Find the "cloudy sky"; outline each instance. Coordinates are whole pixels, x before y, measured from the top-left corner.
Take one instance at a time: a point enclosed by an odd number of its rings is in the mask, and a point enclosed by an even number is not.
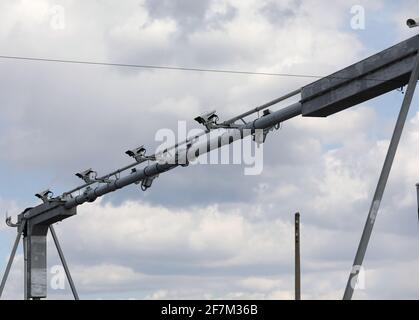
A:
[[[189,299],[222,298],[293,299],[293,213],[300,210],[302,216],[302,294],[305,299],[341,299],[403,95],[395,91],[325,119],[300,117],[286,122],[281,130],[269,136],[264,149],[264,170],[260,176],[245,176],[242,165],[207,165],[179,168],[160,176],[145,194],[135,185],[78,208],[78,215],[57,225],[57,230],[81,298]],[[327,1],[307,0],[167,0],[94,1],[0,0],[0,55],[263,72],[317,75],[327,75],[416,34],[404,25],[411,13],[419,17],[419,2],[412,0]],[[0,211],[15,216],[27,207],[39,204],[33,193],[49,187],[58,194],[80,184],[74,173],[91,166],[102,174],[128,163],[124,150],[143,144],[153,150],[157,145],[154,134],[161,128],[177,129],[178,120],[186,120],[189,129],[196,128],[193,118],[206,110],[217,109],[222,120],[310,83],[310,78],[203,73],[78,65],[0,59]],[[419,94],[416,94],[365,261],[365,288],[354,293],[356,299],[419,298],[419,227],[416,205],[415,183],[419,182]],[[23,298],[23,256],[20,248],[5,292],[5,298]],[[4,270],[16,231],[0,223],[0,272]],[[360,4],[365,10],[365,29],[351,28],[352,7]],[[67,285],[65,290],[49,290],[50,298],[72,299]],[[60,263],[49,239],[49,268]]]

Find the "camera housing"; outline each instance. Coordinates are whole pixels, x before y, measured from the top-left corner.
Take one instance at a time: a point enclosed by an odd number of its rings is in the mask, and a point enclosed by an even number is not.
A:
[[[419,17],[417,18],[412,18],[408,19],[406,23],[409,28],[411,28],[418,27],[419,25]]]
[[[94,171],[91,168],[86,170],[75,174],[77,177],[81,179],[87,183],[89,183],[93,182],[96,177],[96,172]],[[92,177],[93,174],[95,177]]]
[[[126,151],[125,153],[129,156],[133,158],[138,162],[141,162],[145,160],[146,158],[146,150],[144,146],[142,144],[140,147],[130,150]]]
[[[45,203],[49,201],[53,194],[53,192],[48,189],[37,193],[35,196],[40,199]]]
[[[209,112],[195,118],[194,120],[200,124],[204,125],[208,130],[216,126],[217,122],[219,119],[219,118],[216,114],[216,110]]]

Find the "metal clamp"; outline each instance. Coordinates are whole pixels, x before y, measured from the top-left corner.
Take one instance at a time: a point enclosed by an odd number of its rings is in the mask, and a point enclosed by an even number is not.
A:
[[[6,217],[5,222],[7,226],[12,227],[14,228],[19,227],[20,224],[18,223],[13,223],[11,219],[11,216],[8,216],[8,212],[6,212]]]

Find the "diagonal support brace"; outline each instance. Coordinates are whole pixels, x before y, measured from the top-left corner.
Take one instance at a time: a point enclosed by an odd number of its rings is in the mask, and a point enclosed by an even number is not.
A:
[[[6,267],[5,273],[4,273],[0,287],[0,298],[1,298],[7,279],[12,265],[14,260],[15,255],[20,241],[22,235],[22,231],[20,228],[20,232],[19,230],[15,240],[8,263]]]
[[[73,281],[67,264],[62,250],[58,240],[58,238],[52,225],[50,225],[49,228],[52,236],[59,255],[61,261],[63,266],[69,283],[75,300],[79,300],[79,297],[77,292]]]
[[[405,96],[401,108],[396,124],[390,144],[384,163],[369,212],[364,228],[354,261],[352,269],[347,283],[343,298],[345,300],[351,300],[353,295],[359,273],[361,269],[371,235],[387,182],[402,133],[413,97],[419,76],[419,53],[417,53]]]

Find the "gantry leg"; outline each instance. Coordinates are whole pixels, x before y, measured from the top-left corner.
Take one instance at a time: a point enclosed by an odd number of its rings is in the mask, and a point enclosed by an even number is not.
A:
[[[75,300],[79,300],[79,296],[78,295],[73,281],[68,267],[62,250],[59,243],[58,238],[52,225],[50,225],[49,228],[52,236],[59,255],[61,261],[63,266],[69,283]]]
[[[14,260],[15,255],[20,241],[22,235],[22,231],[19,231],[16,237],[16,239],[14,243],[8,263],[6,267],[5,273],[4,273],[0,287],[0,298],[1,298],[7,279],[12,265]]]
[[[393,162],[410,107],[416,87],[419,76],[419,54],[418,52],[412,71],[408,86],[402,105],[386,157],[380,176],[374,196],[365,225],[352,268],[346,287],[343,298],[345,300],[351,300],[353,294],[358,276],[362,265],[376,218],[381,202],[386,185]]]

